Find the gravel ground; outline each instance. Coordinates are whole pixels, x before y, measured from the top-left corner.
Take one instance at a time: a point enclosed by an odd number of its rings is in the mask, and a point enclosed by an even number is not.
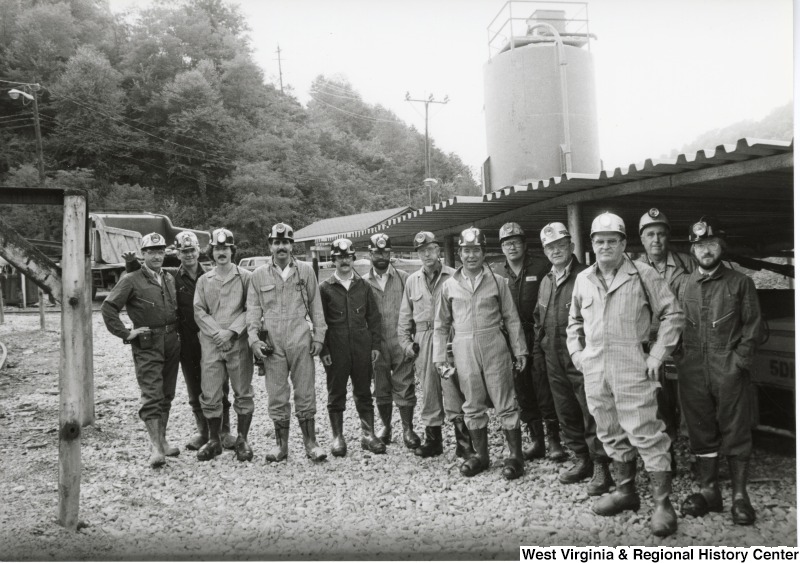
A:
[[[527,464],[524,478],[507,483],[500,474],[504,443],[495,421],[490,428],[492,469],[469,480],[459,474],[451,426],[446,427],[445,455],[422,461],[396,442],[388,447],[388,455],[373,455],[359,448],[357,418],[350,398],[345,422],[348,456],[314,464],[305,458],[299,429],[293,419],[289,461],[281,464],[264,464],[264,454],[274,441],[262,379],[256,378],[256,413],[250,433],[255,462],[239,464],[229,451],[212,462],[202,463],[182,447],[194,427],[181,377],[168,436],[183,452],[158,471],[147,467],[148,443],[144,427],[137,417],[138,394],[130,351],[106,331],[98,313],[93,314],[96,424],[83,430],[80,532],[69,533],[56,524],[58,471],[58,317],[48,316],[48,332],[39,332],[37,315],[8,315],[0,330],[0,340],[8,346],[9,358],[0,375],[0,560],[334,559],[519,559],[519,545],[691,545],[766,546],[797,545],[796,464],[794,448],[756,448],[750,492],[759,519],[754,527],[734,527],[730,522],[730,484],[724,480],[725,512],[702,519],[680,518],[678,533],[662,541],[649,534],[651,497],[644,492],[641,511],[607,518],[594,515],[582,485],[562,485],[556,480],[560,465],[545,460]],[[317,365],[318,430],[321,446],[330,447],[330,432],[324,407],[326,400],[324,371]],[[678,443],[681,475],[674,484],[673,504],[690,491],[685,440]],[[640,491],[647,491],[647,477],[641,471],[638,477]],[[398,415],[395,411],[394,440],[400,439]]]

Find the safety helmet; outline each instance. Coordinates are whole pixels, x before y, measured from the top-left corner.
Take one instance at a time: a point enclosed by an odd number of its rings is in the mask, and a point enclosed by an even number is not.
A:
[[[294,243],[294,233],[293,229],[290,225],[280,222],[272,226],[270,234],[268,238],[269,241],[276,240],[287,240]]]
[[[141,242],[140,249],[143,250],[149,248],[167,248],[166,239],[158,233],[154,232],[143,236]]]
[[[415,250],[419,250],[423,246],[425,246],[431,243],[435,243],[439,246],[439,242],[433,233],[428,231],[421,231],[415,235],[413,242]]]
[[[333,241],[331,245],[331,256],[355,256],[356,252],[352,247],[352,241],[346,238],[340,238]]]
[[[486,247],[486,238],[479,228],[471,227],[462,231],[460,237],[458,245],[462,247],[470,246],[471,247],[475,246]]]
[[[621,234],[624,238],[626,237],[624,221],[619,216],[609,212],[604,212],[596,217],[591,224],[590,237],[599,232],[615,232]]]
[[[725,239],[726,235],[725,231],[719,228],[716,218],[712,217],[703,216],[699,221],[693,224],[690,230],[689,241],[693,243],[712,238],[716,238]]]
[[[218,228],[212,232],[211,241],[211,246],[234,246],[234,238],[232,233],[230,230],[223,228]]]
[[[503,225],[500,229],[499,233],[500,243],[507,239],[515,236],[519,236],[524,238],[525,233],[518,223],[510,222]]]
[[[391,250],[391,242],[389,236],[383,233],[377,233],[370,236],[370,241],[369,249],[370,251]]]
[[[552,222],[545,226],[540,233],[540,237],[543,247],[558,240],[571,236],[568,230],[564,224],[559,222]]]
[[[655,207],[650,209],[647,213],[643,214],[639,222],[639,234],[641,235],[645,228],[657,224],[662,224],[669,230],[672,228],[666,216]]]
[[[178,251],[185,249],[194,248],[199,248],[199,242],[196,234],[190,231],[181,231],[176,237],[174,245]]]

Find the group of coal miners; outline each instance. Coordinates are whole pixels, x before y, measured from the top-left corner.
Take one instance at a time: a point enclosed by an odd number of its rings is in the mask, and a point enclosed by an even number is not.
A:
[[[392,240],[383,232],[370,237],[370,271],[361,277],[354,268],[356,252],[351,241],[342,237],[331,244],[334,274],[320,284],[311,265],[293,258],[294,230],[285,223],[274,224],[268,237],[272,259],[252,272],[236,266],[234,234],[224,227],[212,231],[208,253],[214,266],[207,269],[199,262],[200,250],[196,234],[185,230],[173,241],[181,267],[163,268],[168,241],[156,232],[142,237],[140,265],[133,252],[125,254],[128,270],[102,305],[107,329],[131,346],[141,397],[140,415],[151,439],[150,466],[159,467],[180,450],[168,443],[166,433],[180,363],[197,430],[185,448],[197,451],[197,460],[208,461],[230,448],[240,462],[253,460],[248,437],[254,410],[252,381],[256,363],[264,377],[275,442],[264,458],[273,464],[287,460],[292,398],[307,457],[320,463],[328,454],[316,441],[315,355],[319,356],[326,374],[332,456],[347,455],[344,425],[348,381],[360,423],[362,449],[381,455],[392,442],[393,407],[397,405],[404,446],[422,459],[443,454],[443,424],[452,423],[461,474],[468,478],[489,469],[489,412],[492,408],[509,450],[500,472],[509,481],[523,476],[526,461],[546,457],[559,463],[573,456],[573,464],[557,475],[561,484],[587,482],[586,493],[597,498],[593,512],[606,516],[641,508],[635,480],[638,456],[648,474],[653,496],[652,533],[663,538],[677,531],[677,516],[669,498],[676,468],[673,446],[683,419],[700,488],[681,502],[681,513],[697,517],[724,509],[719,482],[719,458],[727,457],[733,486],[731,513],[734,524],[751,525],[756,519],[746,488],[752,443],[748,394],[749,370],[762,327],[754,281],[721,263],[727,248],[725,234],[713,218],[702,217],[690,230],[691,255],[670,250],[671,224],[656,207],[641,217],[638,231],[645,254],[633,261],[626,252],[627,232],[622,218],[606,211],[592,221],[590,237],[596,263],[586,267],[575,254],[571,234],[562,222],[548,223],[539,234],[545,256],[530,254],[525,234],[517,223],[506,223],[498,233],[505,262],[496,274],[488,265],[486,236],[479,228],[464,229],[458,241],[459,269],[442,264],[440,242],[433,232],[421,231],[412,240],[422,268],[410,275],[392,265]],[[419,419],[425,427],[422,439],[413,429],[418,383],[421,387]],[[236,436],[231,435],[229,389],[233,390]],[[666,377],[666,363],[674,364],[678,380]],[[132,327],[120,319],[124,307]],[[531,438],[523,445],[522,424]],[[382,425],[376,432],[375,409]]]

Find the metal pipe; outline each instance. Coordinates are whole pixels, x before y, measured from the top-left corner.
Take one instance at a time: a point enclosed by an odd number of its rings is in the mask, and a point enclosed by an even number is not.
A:
[[[574,252],[580,263],[585,263],[584,248],[584,240],[582,230],[580,209],[581,211],[581,204],[577,203],[567,205],[568,227],[575,248]]]
[[[754,428],[759,431],[776,435],[789,438],[793,440],[796,438],[795,433],[788,430],[774,427],[766,425],[759,424]]]

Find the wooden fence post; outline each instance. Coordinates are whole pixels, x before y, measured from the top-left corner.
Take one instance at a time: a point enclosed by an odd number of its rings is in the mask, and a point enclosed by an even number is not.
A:
[[[45,316],[44,293],[40,288],[38,291],[39,307],[40,329],[41,331],[45,331],[46,327]]]

